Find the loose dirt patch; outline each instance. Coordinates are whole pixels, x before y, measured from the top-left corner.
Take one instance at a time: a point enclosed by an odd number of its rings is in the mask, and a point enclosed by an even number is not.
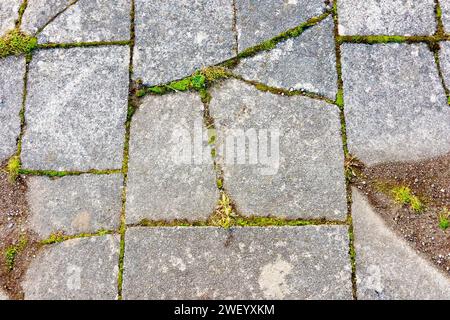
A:
[[[352,183],[367,195],[371,204],[393,230],[404,238],[417,250],[425,255],[440,269],[450,276],[450,228],[443,230],[439,227],[439,221],[438,214],[445,208],[450,209],[450,154],[425,161],[415,162],[389,163],[370,167],[366,167],[360,163],[355,162],[353,167],[358,174]],[[395,202],[390,191],[395,186],[408,186],[414,195],[418,196],[425,205],[425,211],[416,214],[408,205],[402,205]]]
[[[0,268],[0,286],[12,299],[19,299],[23,298],[21,283],[28,265],[35,256],[39,247],[36,237],[27,229],[28,206],[26,199],[26,192],[27,188],[25,179],[19,176],[15,182],[9,181],[9,176],[4,169],[0,169]],[[7,252],[12,252],[11,248],[16,248],[16,252],[12,256],[11,261],[11,253],[7,258]],[[5,168],[4,164],[0,168]]]

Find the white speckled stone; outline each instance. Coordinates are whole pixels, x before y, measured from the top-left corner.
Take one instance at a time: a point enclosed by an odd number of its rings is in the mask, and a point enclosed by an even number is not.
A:
[[[217,131],[218,161],[222,167],[224,175],[224,186],[236,204],[240,214],[264,216],[271,215],[292,218],[323,218],[344,220],[346,216],[346,196],[343,163],[343,152],[338,108],[325,102],[300,96],[283,96],[261,91],[240,81],[231,80],[212,88],[211,93],[210,113],[214,120]],[[259,150],[256,161],[250,164],[248,136],[245,148],[235,143],[237,129],[243,133],[252,130],[255,134],[253,146]],[[241,155],[245,153],[245,161],[240,163],[235,153],[231,154],[235,146]],[[277,129],[279,134],[279,139],[275,138]],[[274,148],[278,145],[279,152]],[[260,130],[271,130],[266,132]]]
[[[297,38],[292,38],[278,44],[273,50],[263,52],[251,58],[243,59],[234,72],[249,80],[255,80],[274,87],[289,89],[304,90],[322,95],[334,100],[337,92],[337,82],[336,61],[334,37],[334,23],[331,16],[317,25],[307,30]]]
[[[23,78],[25,73],[25,57],[8,57],[6,58],[0,59],[0,163],[12,156],[17,149],[16,143],[20,132],[21,120],[19,114],[22,106],[23,90],[24,82]]]
[[[239,49],[240,52],[261,42],[269,39],[287,30],[300,25],[308,20],[325,12],[326,9],[331,7],[323,0],[236,0],[236,14]]]
[[[395,299],[408,300],[441,299],[446,300],[450,299],[450,280],[427,261],[416,253],[407,243],[388,228],[380,216],[375,212],[366,199],[357,189],[353,188],[353,198],[352,211],[355,240],[358,299],[365,300],[391,300]]]
[[[92,169],[118,169],[122,168],[123,148],[128,100],[129,80],[129,50],[128,46],[112,46],[110,47],[98,47],[44,50],[35,53],[29,69],[28,92],[26,103],[26,114],[27,128],[24,136],[21,156],[24,168],[44,170],[78,170],[82,171]]]
[[[450,110],[438,73],[433,54],[425,44],[378,44],[374,45],[354,44],[344,44],[342,48],[342,67],[347,134],[349,151],[368,165],[392,161],[408,161],[425,159],[444,154],[450,151]]]
[[[440,47],[439,58],[442,74],[447,87],[449,87],[450,85],[450,42],[440,42]]]
[[[450,32],[450,0],[439,0],[440,5],[442,10],[442,19],[444,26],[445,31],[448,33]]]
[[[46,177],[36,176],[30,177],[27,181],[28,187],[27,198],[30,209],[30,226],[42,238],[46,238],[53,233],[62,232],[68,235],[87,233],[93,233],[101,229],[111,230],[118,229],[120,223],[122,186],[123,178],[122,174],[98,175],[83,174],[79,176],[69,176],[53,179]]]
[[[8,31],[15,28],[15,22],[18,18],[18,13],[21,3],[22,5],[22,0],[0,0],[0,37]]]
[[[202,130],[203,124],[203,105],[197,93],[178,93],[158,97],[150,96],[145,98],[132,120],[130,145],[126,211],[127,209],[127,222],[136,223],[143,219],[158,220],[186,219],[191,220],[206,219],[212,214],[219,198],[219,194],[216,185],[216,178],[212,159],[206,136],[199,144],[204,148],[197,155],[195,150],[197,145],[194,141],[196,133],[193,128],[197,124]],[[188,152],[186,163],[173,155]],[[185,139],[189,140],[185,146],[179,144]],[[197,136],[202,140],[201,131]]]
[[[338,0],[339,33],[342,35],[431,35],[436,31],[435,6],[435,0]]]
[[[38,35],[38,43],[45,43],[49,42],[54,43],[88,42],[101,41],[117,41],[130,39],[130,15],[131,7],[130,0],[79,0],[53,21]]]
[[[21,29],[25,32],[31,34],[35,34],[39,30],[45,26],[50,20],[56,16],[74,2],[77,0],[29,0],[27,6],[22,19]]]
[[[346,226],[304,226],[306,227],[239,228],[228,230],[210,227],[200,228],[130,228],[126,234],[126,249],[124,261],[124,271],[123,294],[124,299],[318,299],[352,299],[350,260],[348,254],[348,238]]]
[[[74,239],[44,247],[32,262],[27,271],[23,285],[26,300],[114,300],[117,296],[118,263],[120,238],[117,234],[95,237]]]
[[[231,0],[200,0],[190,1],[168,0],[136,0],[136,44],[134,52],[134,78],[143,80],[145,84],[154,85],[168,82],[185,77],[202,67],[219,63],[230,58],[234,55],[235,40],[232,28],[233,24],[233,9]]]

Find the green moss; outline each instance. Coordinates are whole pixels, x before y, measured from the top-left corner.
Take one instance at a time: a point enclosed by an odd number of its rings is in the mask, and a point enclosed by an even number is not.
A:
[[[210,66],[212,67],[208,67],[204,68],[200,71],[204,76],[208,82],[213,82],[221,79],[225,79],[229,77],[231,75],[230,71],[226,68],[222,66]]]
[[[217,188],[221,190],[223,189],[223,180],[219,178],[216,183],[217,184]]]
[[[369,35],[365,36],[356,35],[352,36],[338,36],[338,42],[343,43],[341,42],[362,43],[370,44],[385,43],[401,43],[406,42],[413,41],[415,38],[403,36],[391,35]]]
[[[101,175],[108,174],[113,174],[120,173],[123,171],[118,169],[104,170],[96,170],[94,169],[86,171],[64,171],[42,170],[18,169],[20,174],[28,175],[43,176],[54,177],[75,176],[85,174],[97,174]]]
[[[17,245],[9,246],[5,251],[5,262],[8,269],[10,271],[14,269],[14,267],[17,255],[22,251],[23,251],[28,243],[28,239],[26,235],[24,233],[22,236],[21,234],[19,241]]]
[[[445,208],[439,213],[438,217],[439,221],[439,227],[444,231],[450,227],[450,220],[449,222],[450,215],[450,211],[446,208]]]
[[[3,58],[7,56],[13,55],[28,54],[37,47],[37,38],[27,35],[23,33],[17,29],[13,29],[6,34],[0,38],[0,58]]]
[[[48,238],[40,241],[41,246],[42,245],[46,245],[58,243],[72,239],[91,237],[98,236],[102,236],[114,233],[112,232],[114,231],[101,229],[95,233],[83,233],[75,235],[65,235],[64,233],[60,232],[51,234]]]
[[[12,156],[8,162],[6,169],[9,175],[9,179],[12,183],[13,182],[16,180],[20,173],[21,162],[19,156]]]
[[[418,213],[422,212],[425,208],[424,204],[422,203],[418,197],[414,195],[409,187],[403,186],[397,186],[392,189],[391,192],[395,201],[401,204],[410,206],[410,207],[414,212]]]
[[[338,107],[343,108],[344,106],[344,95],[343,90],[344,89],[340,88],[337,93],[336,96],[336,101],[335,103]]]

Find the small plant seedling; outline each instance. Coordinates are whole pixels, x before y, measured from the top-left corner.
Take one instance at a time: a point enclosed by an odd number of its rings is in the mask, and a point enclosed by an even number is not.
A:
[[[446,208],[444,208],[439,214],[438,216],[439,220],[439,227],[444,231],[450,227],[450,220],[449,222],[450,216],[450,211]]]
[[[8,247],[5,252],[5,260],[8,271],[13,271],[16,260],[17,255],[25,248],[28,243],[28,239],[26,235],[24,233],[22,236],[21,234],[19,241],[17,245],[13,245]]]
[[[20,165],[21,167],[20,158],[17,156],[12,156],[8,162],[6,169],[9,175],[9,179],[11,183],[15,182],[17,178],[19,175]]]
[[[405,205],[409,205],[412,210],[417,213],[421,213],[425,208],[423,204],[418,197],[414,195],[409,187],[403,186],[398,186],[400,187],[395,187],[392,189],[392,193],[395,201],[401,204]]]
[[[231,204],[231,200],[225,192],[222,192],[221,197],[218,204],[218,209],[217,209],[214,217],[212,217],[212,224],[227,229],[231,228],[234,223],[234,219],[238,216],[234,212]]]

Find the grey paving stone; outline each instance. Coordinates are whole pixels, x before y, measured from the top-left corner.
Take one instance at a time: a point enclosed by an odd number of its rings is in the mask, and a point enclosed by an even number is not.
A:
[[[307,227],[237,228],[230,231],[213,227],[197,228],[132,228],[127,230],[123,290],[123,299],[351,299],[351,274],[348,253],[348,243],[347,228],[343,226],[305,226]]]
[[[394,0],[338,0],[339,33],[343,35],[431,35],[436,31],[435,4],[435,0]]]
[[[130,15],[131,7],[130,0],[117,0],[113,1],[107,0],[80,0],[59,16],[47,26],[44,29],[38,36],[38,43],[45,43],[49,42],[56,43],[86,42],[101,41],[117,41],[130,39]]]
[[[448,0],[439,0],[440,5],[442,10],[442,19],[444,26],[445,31],[448,33],[450,32],[450,1]]]
[[[440,47],[441,49],[439,53],[439,58],[442,74],[447,87],[450,86],[450,42],[440,42]]]
[[[136,223],[143,219],[160,220],[185,219],[193,220],[205,219],[211,215],[219,198],[210,150],[207,144],[206,132],[202,132],[202,122],[203,106],[197,93],[179,93],[158,97],[150,96],[145,99],[133,118],[131,132],[127,197],[127,222]],[[204,141],[197,144],[197,138],[202,139],[202,135]]]
[[[199,68],[215,64],[230,58],[234,55],[235,40],[232,28],[233,24],[233,9],[231,0],[198,0],[194,1],[160,0],[154,1],[136,0],[136,44],[134,54],[134,78],[143,80],[144,84],[153,85],[163,83],[182,78],[189,75]]]
[[[215,88],[211,92],[213,98],[210,105],[210,111],[217,129],[218,161],[223,166],[224,178],[224,186],[242,214],[263,216],[274,215],[291,218],[313,218],[346,219],[346,197],[343,167],[343,154],[338,107],[321,101],[299,96],[287,97],[259,91],[253,87],[233,79]],[[243,145],[244,132],[247,134],[247,144]],[[246,159],[238,159],[244,155]],[[267,138],[270,134],[270,144]],[[241,143],[236,143],[241,137]]]
[[[61,12],[67,8],[71,3],[76,2],[76,0],[33,0],[28,2],[27,7],[22,18],[21,29],[25,32],[30,34],[34,34],[48,23]]]
[[[119,235],[108,235],[106,236],[74,239],[44,247],[32,262],[26,274],[23,286],[26,300],[93,300],[111,300],[116,298],[117,294],[119,247]]]
[[[123,176],[119,174],[105,175],[93,175],[87,174],[78,176],[68,176],[56,179],[45,177],[35,176],[29,178],[27,198],[30,209],[30,216],[29,221],[33,230],[42,238],[46,238],[53,233],[60,231],[70,235],[84,233],[92,233],[102,229],[112,230],[118,228],[120,224],[120,216],[122,204],[121,200]]]
[[[238,35],[238,47],[240,52],[263,41],[271,38],[287,30],[295,27],[305,22],[309,19],[324,13],[329,6],[322,0],[274,0],[270,1],[260,0],[236,0],[236,19]]]
[[[24,83],[23,79],[25,72],[25,57],[7,57],[0,60],[0,145],[0,163],[7,159],[17,150],[16,141],[20,133],[21,120],[19,115],[22,105],[23,89]]]
[[[125,131],[124,125],[126,118],[128,99],[128,82],[129,48],[125,46],[113,46],[109,47],[100,47],[43,50],[36,52],[30,65],[26,106],[26,116],[27,126],[23,141],[22,160],[24,168],[50,170],[120,169],[122,167],[123,147]]]
[[[320,94],[334,100],[337,92],[337,75],[335,63],[336,61],[334,37],[334,23],[331,16],[314,27],[305,31],[302,35],[297,38],[291,38],[284,42],[278,44],[276,48],[270,51],[267,51],[250,58],[244,59],[234,71],[242,76],[246,79],[259,81],[270,86],[288,89],[304,90]]]
[[[344,95],[349,151],[368,165],[391,161],[406,161],[423,159],[447,153],[450,149],[450,112],[432,53],[425,44],[383,44],[375,45],[343,44],[342,49],[342,68],[344,84]]]
[[[354,227],[357,268],[358,298],[371,300],[412,299],[443,299],[448,300],[450,296],[450,280],[437,270],[431,264],[416,253],[406,242],[391,231],[368,203],[367,199],[357,189],[353,187],[353,200],[352,211]]]
[[[18,13],[21,3],[22,5],[22,0],[2,0],[0,3],[0,37],[8,31],[15,27],[15,22],[18,18]]]

